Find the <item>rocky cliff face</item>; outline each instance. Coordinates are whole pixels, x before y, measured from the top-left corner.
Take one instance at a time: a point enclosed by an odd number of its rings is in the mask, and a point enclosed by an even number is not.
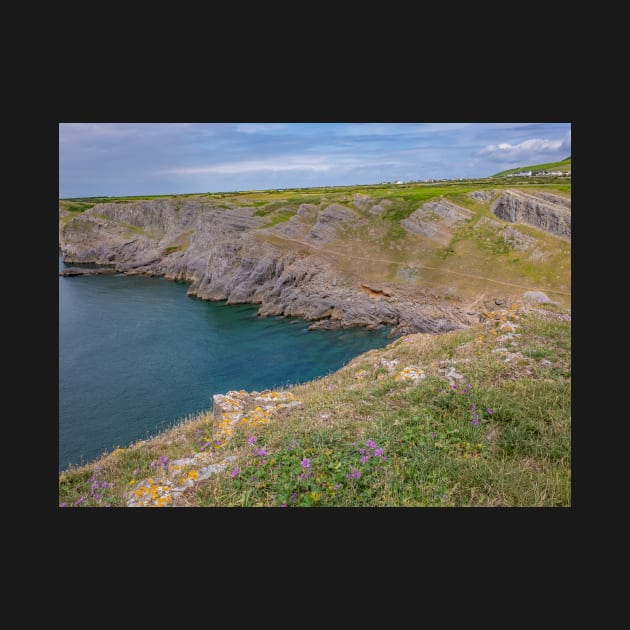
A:
[[[332,328],[356,326],[375,328],[385,325],[394,327],[397,333],[422,332],[444,332],[468,325],[474,318],[453,304],[426,303],[391,293],[387,296],[373,292],[370,296],[356,281],[340,272],[330,260],[318,253],[317,248],[336,239],[340,232],[361,224],[363,219],[351,209],[337,204],[303,204],[289,221],[266,228],[266,218],[254,215],[255,207],[222,207],[215,203],[191,199],[164,199],[162,200],[98,204],[60,227],[60,246],[66,262],[90,262],[114,264],[117,271],[133,274],[162,275],[169,279],[190,282],[188,294],[211,300],[225,300],[229,303],[258,303],[260,316],[278,315],[299,316],[314,322],[312,328]]]
[[[567,239],[571,238],[571,201],[559,195],[542,192],[528,192],[508,190],[501,194],[491,207],[495,215],[504,220],[512,222],[526,223]]]
[[[189,283],[188,293],[202,299],[259,304],[260,316],[282,315],[299,316],[313,322],[312,328],[369,327],[392,326],[394,333],[443,332],[469,325],[478,318],[478,313],[461,306],[452,294],[426,291],[418,286],[418,269],[396,266],[396,285],[377,286],[364,274],[371,261],[398,255],[395,248],[384,254],[370,240],[386,222],[380,217],[394,202],[357,193],[347,205],[325,201],[269,209],[245,206],[215,198],[199,196],[98,204],[73,217],[60,211],[59,242],[66,263],[92,262],[113,265],[118,273],[158,275]],[[472,211],[444,198],[426,202],[400,223],[411,239],[434,241],[432,247],[447,245],[458,229],[487,221],[504,227],[504,238],[513,248],[530,252],[531,261],[545,255],[537,250],[535,240],[499,220],[528,223],[570,239],[570,201],[554,194],[511,191],[479,191],[474,200],[489,205],[497,219],[476,216]],[[353,266],[344,265],[356,244],[361,244]],[[375,263],[376,267],[393,262],[385,259]]]

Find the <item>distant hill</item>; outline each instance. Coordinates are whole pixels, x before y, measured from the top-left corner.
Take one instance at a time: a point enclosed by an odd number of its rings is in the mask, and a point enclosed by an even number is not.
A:
[[[491,177],[501,177],[522,172],[532,171],[533,175],[538,171],[559,171],[564,172],[571,171],[571,156],[570,156],[564,160],[557,162],[519,167],[499,172]]]

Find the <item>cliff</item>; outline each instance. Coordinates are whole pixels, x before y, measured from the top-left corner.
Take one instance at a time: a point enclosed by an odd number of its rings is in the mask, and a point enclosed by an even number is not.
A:
[[[512,277],[489,276],[483,262],[469,256],[447,260],[442,251],[461,239],[467,226],[501,221],[529,223],[566,239],[571,200],[549,193],[533,194],[511,191],[478,191],[458,202],[441,197],[418,205],[401,220],[394,213],[402,201],[359,193],[337,199],[321,196],[316,203],[299,203],[292,199],[225,197],[207,195],[97,204],[76,215],[60,211],[59,239],[65,262],[111,264],[118,273],[156,275],[189,283],[188,293],[202,299],[259,304],[259,315],[301,316],[318,328],[392,326],[394,335],[415,332],[444,332],[465,327],[478,319],[479,310],[498,299],[529,289],[554,290],[549,285],[510,281]],[[549,252],[549,243],[512,229],[512,251],[528,239]]]

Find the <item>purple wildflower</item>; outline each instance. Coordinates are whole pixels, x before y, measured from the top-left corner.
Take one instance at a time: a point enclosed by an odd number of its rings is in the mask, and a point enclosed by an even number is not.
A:
[[[479,425],[479,418],[476,414],[474,418],[471,422],[471,424],[475,425],[475,426]]]
[[[486,412],[491,415],[493,414],[493,410],[489,408],[488,409],[487,407]]]
[[[86,497],[84,496],[82,496],[74,502],[74,505],[77,506],[84,502]]]
[[[157,465],[157,461],[155,460],[153,460],[150,464],[151,467],[156,467]]]
[[[91,489],[94,490],[98,489],[100,484],[98,483],[100,482],[96,481],[91,485]]]
[[[257,439],[257,437],[252,435],[252,436],[249,437],[247,441],[247,445],[248,444],[253,446]]]
[[[340,488],[342,486],[339,484],[335,484],[333,487],[334,490],[336,490]]]
[[[263,448],[259,448],[261,449],[257,449],[256,454],[261,457],[265,457],[267,455],[267,451]]]
[[[456,384],[452,384],[451,387],[456,390],[457,390],[457,386]]]
[[[67,507],[67,503],[66,502],[62,502],[59,506],[59,507],[63,508]]]
[[[262,459],[260,462],[261,465],[265,465],[267,460],[266,459]]]
[[[236,469],[235,467],[231,472],[231,477],[234,478],[239,474],[240,470],[237,466]]]
[[[361,477],[361,473],[358,469],[354,468],[352,468],[350,473],[349,473],[345,476],[350,479],[358,479]]]
[[[470,409],[473,410],[477,409],[476,408],[476,404],[475,403],[471,403],[470,405]]]
[[[375,450],[374,455],[377,457],[382,457],[384,453],[384,449],[383,448],[379,448]]]
[[[438,393],[442,393],[443,392],[443,388],[441,386],[438,390]]]
[[[365,448],[360,448],[359,451],[360,454],[363,455],[365,454]]]
[[[135,469],[132,474],[134,475],[132,476],[136,476],[139,472],[139,469]]]
[[[360,460],[362,464],[368,463],[367,462],[369,459],[369,455],[366,455],[362,457],[361,458]]]
[[[371,440],[369,440],[366,442],[366,446],[372,449],[376,448],[376,444]]]
[[[279,506],[282,507],[286,508],[287,507],[287,503],[283,503]]]
[[[308,458],[304,458],[300,463],[303,468],[307,469],[311,467],[310,459]]]

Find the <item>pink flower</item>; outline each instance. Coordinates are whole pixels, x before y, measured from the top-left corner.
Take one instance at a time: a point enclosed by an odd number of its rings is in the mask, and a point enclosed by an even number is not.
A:
[[[231,473],[231,477],[234,478],[239,474],[240,470],[237,466],[236,468],[233,469]]]

